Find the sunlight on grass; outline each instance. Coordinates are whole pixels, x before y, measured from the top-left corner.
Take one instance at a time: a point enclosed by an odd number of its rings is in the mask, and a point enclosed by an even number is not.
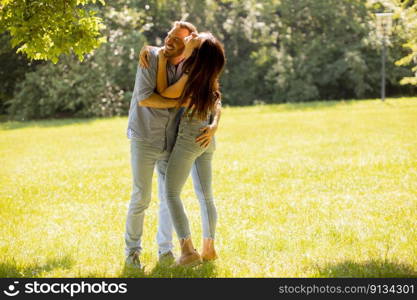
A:
[[[224,109],[218,136],[214,164],[214,189],[219,218],[216,242],[220,257],[216,262],[191,269],[163,267],[157,264],[156,230],[158,205],[155,179],[152,202],[145,220],[142,261],[147,266],[143,274],[132,274],[124,270],[124,227],[131,186],[129,158],[129,143],[125,136],[127,118],[0,123],[0,277],[128,277],[132,276],[167,277],[348,277],[357,276],[378,277],[417,276],[417,99],[391,99],[383,103],[378,100],[270,105]],[[196,247],[201,248],[201,233],[199,208],[189,179],[182,195],[188,212]]]

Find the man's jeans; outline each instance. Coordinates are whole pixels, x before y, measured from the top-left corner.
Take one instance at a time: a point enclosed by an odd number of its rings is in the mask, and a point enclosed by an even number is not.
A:
[[[214,140],[205,148],[201,148],[199,144],[195,143],[195,138],[201,134],[200,129],[208,123],[194,120],[183,117],[179,126],[179,130],[175,145],[171,154],[166,171],[166,189],[168,205],[177,234],[178,238],[183,239],[190,236],[190,232],[189,223],[180,198],[181,191],[192,168],[194,188],[199,199],[203,231],[203,237],[214,239],[217,218],[217,214],[213,199],[212,186],[212,170],[211,166],[213,154],[215,149],[215,144]]]
[[[164,178],[170,152],[165,151],[161,152],[159,149],[154,147],[143,141],[131,139],[131,163],[133,183],[131,198],[129,205],[126,224],[125,240],[126,246],[126,256],[135,251],[141,251],[141,239],[143,231],[143,227],[145,211],[149,206],[151,200],[152,180],[155,164],[158,175],[158,192],[160,201],[159,212],[159,222],[158,226],[157,239],[159,254],[166,253],[172,249],[172,231],[173,233],[172,223],[166,200],[164,189],[165,185]]]

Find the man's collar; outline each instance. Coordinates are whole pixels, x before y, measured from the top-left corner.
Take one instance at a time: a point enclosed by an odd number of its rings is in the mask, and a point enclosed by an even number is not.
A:
[[[168,64],[172,66],[177,66],[181,64],[182,64],[185,60],[184,56],[177,64],[172,64],[168,59]]]

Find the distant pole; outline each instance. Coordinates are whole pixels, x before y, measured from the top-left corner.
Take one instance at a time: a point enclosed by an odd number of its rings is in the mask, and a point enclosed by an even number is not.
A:
[[[381,64],[381,100],[385,102],[386,89],[385,91],[386,85],[386,73],[385,69],[386,55],[386,45],[387,37],[391,34],[392,22],[392,13],[376,13],[377,27],[377,34],[381,39],[382,43]]]
[[[386,53],[386,49],[385,38],[383,38],[382,41],[382,59],[381,66],[382,64],[381,71],[381,100],[384,101],[385,101],[385,88],[386,84],[385,83],[385,69]]]

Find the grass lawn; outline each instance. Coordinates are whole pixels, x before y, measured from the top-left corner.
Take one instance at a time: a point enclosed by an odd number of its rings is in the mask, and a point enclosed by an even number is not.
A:
[[[214,190],[219,217],[216,240],[219,256],[218,261],[193,268],[177,268],[157,265],[156,233],[158,204],[155,177],[152,203],[147,212],[141,261],[146,267],[144,273],[134,275],[124,269],[124,227],[131,186],[129,143],[125,135],[127,118],[80,120],[76,119],[30,122],[0,122],[0,277],[302,277],[417,277],[417,99],[401,99],[377,100],[270,105],[224,109],[218,135],[214,166]],[[183,200],[189,215],[195,244],[200,249],[201,235],[199,207],[189,179],[183,193]],[[178,255],[178,243],[175,236],[176,251]]]

